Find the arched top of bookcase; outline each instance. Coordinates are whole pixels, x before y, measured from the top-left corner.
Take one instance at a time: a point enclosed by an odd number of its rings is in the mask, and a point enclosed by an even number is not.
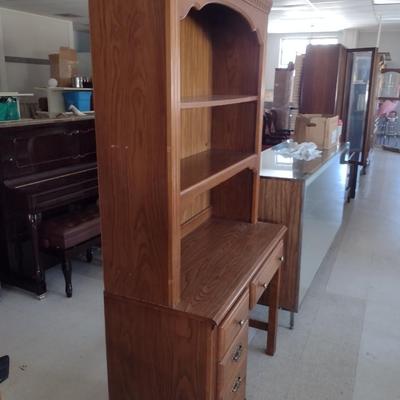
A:
[[[208,5],[215,4],[220,4],[232,9],[240,14],[248,23],[251,29],[256,32],[260,44],[264,43],[266,38],[265,21],[272,5],[272,0],[179,0],[179,15],[180,19],[184,19],[193,8],[200,11],[203,8]]]

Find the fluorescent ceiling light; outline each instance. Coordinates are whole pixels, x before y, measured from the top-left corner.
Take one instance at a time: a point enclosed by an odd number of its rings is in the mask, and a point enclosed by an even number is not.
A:
[[[400,4],[400,0],[373,0],[373,3],[377,5],[387,5]]]

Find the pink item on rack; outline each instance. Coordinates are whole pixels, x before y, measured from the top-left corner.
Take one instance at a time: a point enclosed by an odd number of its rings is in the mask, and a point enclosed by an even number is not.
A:
[[[391,112],[394,111],[399,103],[399,101],[385,100],[379,107],[378,111],[378,115],[379,117],[387,115]]]

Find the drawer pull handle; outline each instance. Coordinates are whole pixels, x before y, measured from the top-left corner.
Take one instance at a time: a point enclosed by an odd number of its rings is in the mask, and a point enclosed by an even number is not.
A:
[[[241,320],[240,322],[239,320],[239,324],[242,328],[245,324],[246,322],[246,320]]]
[[[260,285],[265,289],[269,288],[268,287],[268,283],[265,283]]]
[[[282,257],[279,257],[279,261],[284,262],[285,260],[284,256],[280,256]]]
[[[235,383],[232,388],[232,392],[234,393],[238,392],[241,386],[242,382],[242,378],[240,377],[238,377]]]
[[[235,362],[238,362],[240,359],[242,355],[243,351],[243,346],[244,345],[240,344],[237,349],[233,356],[232,360]]]

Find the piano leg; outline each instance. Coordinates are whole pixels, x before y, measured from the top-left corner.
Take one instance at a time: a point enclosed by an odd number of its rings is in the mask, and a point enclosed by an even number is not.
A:
[[[44,270],[40,263],[39,248],[39,236],[38,229],[41,222],[41,214],[39,213],[28,214],[28,217],[31,229],[32,248],[34,264],[35,272],[36,290],[36,294],[39,300],[44,299],[47,290],[46,287]]]

